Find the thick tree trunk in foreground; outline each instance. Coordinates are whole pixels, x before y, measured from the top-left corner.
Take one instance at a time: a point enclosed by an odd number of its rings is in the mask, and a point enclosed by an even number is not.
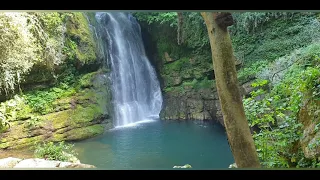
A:
[[[258,168],[260,165],[258,157],[254,143],[245,114],[241,96],[239,90],[235,64],[235,59],[229,34],[226,28],[234,23],[230,13],[206,12],[200,12],[205,21],[207,28],[211,47],[214,71],[216,80],[216,84],[222,110],[226,130],[233,155],[238,168]]]

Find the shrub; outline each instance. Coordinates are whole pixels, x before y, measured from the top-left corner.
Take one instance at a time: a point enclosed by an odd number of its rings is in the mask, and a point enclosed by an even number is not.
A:
[[[72,144],[65,144],[65,142],[63,141],[56,144],[52,142],[42,143],[36,144],[35,150],[34,152],[34,156],[38,158],[42,158],[50,160],[67,161],[72,161],[71,158],[77,155],[73,148],[74,145]]]

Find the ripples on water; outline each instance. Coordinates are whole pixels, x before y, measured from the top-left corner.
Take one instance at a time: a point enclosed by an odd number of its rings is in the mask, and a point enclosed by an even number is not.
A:
[[[221,125],[196,121],[144,121],[146,122],[132,124],[127,127],[118,127],[108,131],[104,134],[95,138],[76,143],[76,147],[79,153],[79,158],[81,162],[95,165],[99,168],[104,169],[172,169],[173,166],[180,165],[191,164],[194,169],[209,169],[226,168],[234,162],[230,148],[227,141],[225,132]]]

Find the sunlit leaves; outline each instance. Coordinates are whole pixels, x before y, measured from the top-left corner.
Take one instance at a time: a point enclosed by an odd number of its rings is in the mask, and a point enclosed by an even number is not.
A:
[[[64,29],[61,18],[59,13],[31,13],[9,12],[0,13],[0,34],[1,32],[0,41],[0,94],[6,93],[6,94],[15,89],[23,79],[24,75],[28,74],[34,64],[42,62],[48,66],[53,66],[59,64],[63,59],[62,51],[64,40]]]
[[[152,12],[148,13],[144,12],[136,12],[132,14],[140,21],[144,21],[148,23],[148,24],[157,23],[162,24],[167,23],[171,26],[176,26],[177,24],[177,13],[175,12]]]
[[[77,152],[73,149],[74,145],[75,144],[66,143],[63,141],[62,141],[58,143],[50,142],[43,143],[39,142],[34,145],[36,145],[34,153],[35,157],[40,158],[45,158],[49,160],[69,161],[73,160],[71,159],[72,157],[77,155]]]
[[[293,56],[287,56],[279,59],[274,62],[276,65],[280,60],[283,65],[288,57],[287,62],[294,62],[293,66],[288,66],[285,72],[278,83],[274,84],[270,84],[268,80],[264,79],[259,79],[252,83],[252,86],[256,88],[255,91],[251,92],[251,96],[243,100],[246,116],[251,127],[256,126],[261,130],[256,131],[254,135],[255,144],[257,148],[259,157],[263,166],[268,167],[318,167],[318,160],[305,159],[301,148],[299,145],[300,138],[302,137],[302,124],[298,120],[298,114],[305,101],[313,101],[318,97],[320,73],[318,58],[312,54],[316,55],[319,51],[310,51],[310,49],[316,49],[317,43],[300,50],[294,61],[290,59]],[[313,143],[309,144],[309,148],[315,148],[319,146],[318,140]],[[309,115],[315,116],[318,113],[315,105]],[[315,65],[313,67],[305,66],[307,58],[310,63]],[[313,131],[318,132],[319,126],[318,122]],[[267,84],[270,87],[266,88]],[[272,64],[268,66],[274,66]]]
[[[280,18],[288,20],[292,18],[295,14],[299,14],[295,12],[245,12],[243,13],[234,13],[233,15],[236,20],[236,25],[240,27],[245,29],[248,33],[251,32],[255,31],[258,27],[271,20],[278,19]]]
[[[11,90],[12,91],[20,80],[22,75],[28,72],[35,62],[40,61],[40,57],[38,53],[36,53],[40,51],[39,46],[36,45],[36,38],[30,33],[29,16],[27,13],[0,13],[0,29],[1,33],[0,58],[0,93],[4,92],[7,93]]]

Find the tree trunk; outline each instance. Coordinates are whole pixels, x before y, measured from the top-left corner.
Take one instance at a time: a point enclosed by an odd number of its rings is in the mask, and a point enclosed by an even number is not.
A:
[[[245,114],[242,100],[239,89],[235,64],[235,58],[233,54],[233,50],[231,40],[227,28],[229,26],[234,22],[230,13],[206,12],[201,12],[202,17],[204,18],[208,33],[211,47],[214,71],[216,80],[216,84],[223,115],[224,122],[229,143],[238,168],[256,168],[260,167],[259,161],[255,146]]]
[[[183,30],[182,32],[183,26],[182,28],[183,24],[183,17],[182,12],[177,12],[178,20],[178,25],[177,34],[178,32],[177,37],[178,45],[181,45],[183,42],[183,34],[182,36]]]

